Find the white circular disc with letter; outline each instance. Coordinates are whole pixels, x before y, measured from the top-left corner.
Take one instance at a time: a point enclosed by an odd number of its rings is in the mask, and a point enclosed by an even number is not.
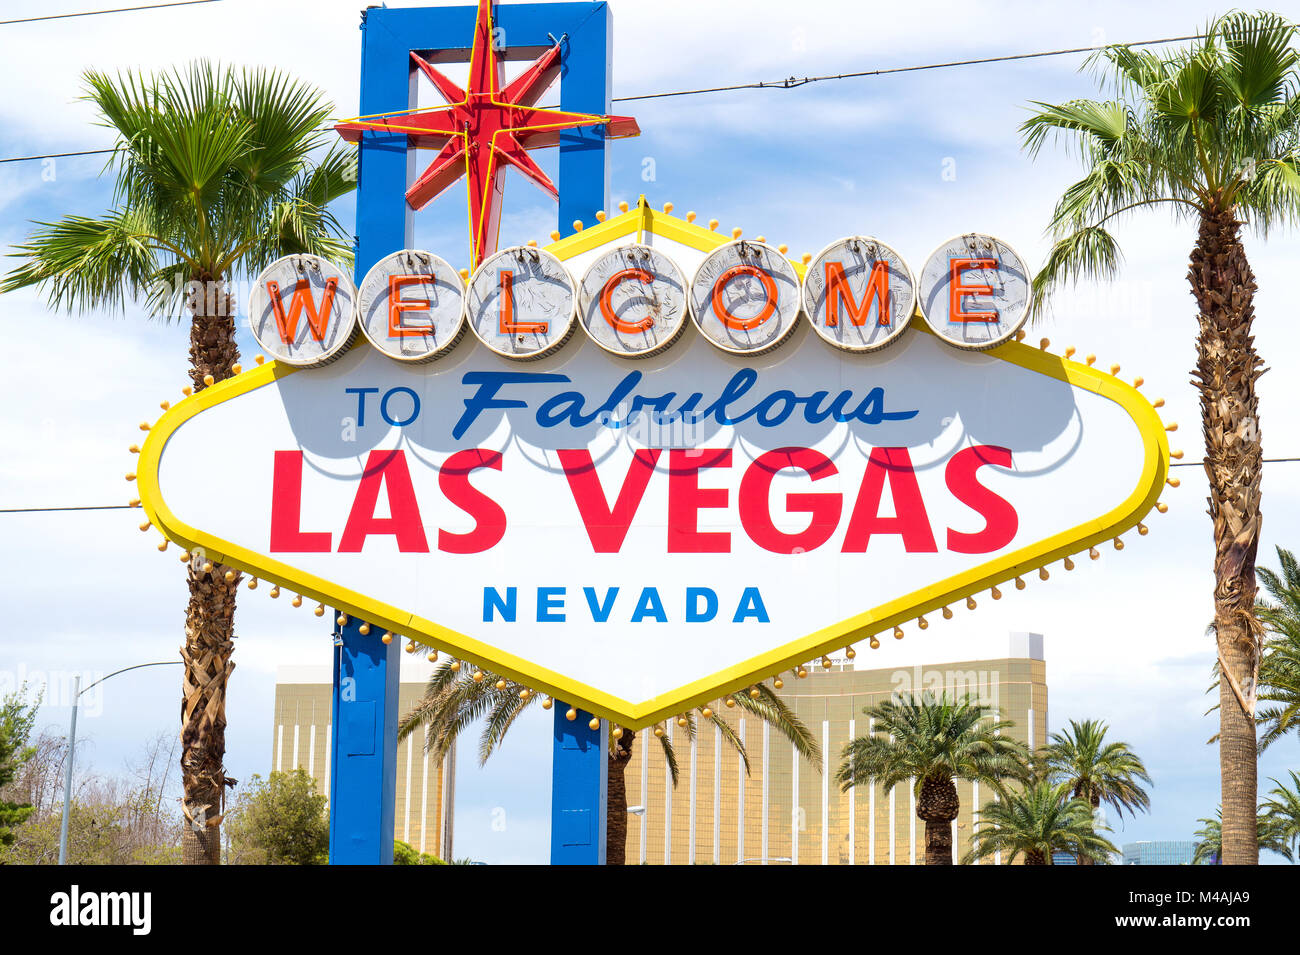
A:
[[[942,244],[928,258],[919,278],[920,306],[930,328],[947,342],[961,348],[976,350],[988,349],[1010,340],[1026,321],[1032,296],[1031,277],[1026,263],[1009,245],[990,235],[968,234],[955,237]]]
[[[351,277],[337,266],[318,256],[304,254],[283,257],[268,265],[253,282],[249,295],[248,312],[250,328],[261,349],[277,360],[294,366],[309,367],[325,364],[342,354],[356,335],[356,290]]]
[[[579,322],[590,338],[601,348],[620,357],[638,358],[652,355],[668,347],[684,329],[687,310],[687,283],[679,268],[664,254],[648,246],[634,244],[610,250],[591,263],[579,286]]]
[[[574,331],[577,295],[575,283],[561,260],[551,253],[532,247],[520,246],[501,250],[485,260],[471,278],[467,292],[467,313],[471,330],[489,349],[504,357],[521,360],[537,359],[559,348]]]
[[[716,249],[701,263],[692,279],[690,289],[690,307],[695,324],[708,340],[725,351],[737,354],[758,354],[778,346],[793,330],[801,308],[801,284],[792,264],[777,250],[763,243],[743,239],[730,242]]]
[[[425,251],[401,250],[382,259],[369,270],[362,282],[358,294],[360,329],[369,342],[384,355],[401,361],[420,362],[432,360],[450,350],[465,334],[464,311],[464,284],[458,272],[442,258]]]
[[[896,251],[872,236],[850,236],[830,244],[810,262],[803,281],[803,307],[816,333],[833,346],[852,352],[864,353],[884,348],[898,338],[907,326],[916,304],[915,282],[910,268]]]

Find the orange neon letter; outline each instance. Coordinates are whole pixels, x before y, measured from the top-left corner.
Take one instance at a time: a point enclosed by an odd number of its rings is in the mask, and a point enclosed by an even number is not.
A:
[[[410,311],[427,311],[433,306],[429,300],[403,300],[401,296],[403,287],[428,283],[432,284],[434,279],[433,275],[389,275],[389,313],[388,338],[420,337],[430,334],[432,329],[428,327],[412,327],[403,325],[403,313]]]
[[[622,320],[615,314],[612,304],[612,295],[617,286],[623,282],[634,279],[647,284],[653,282],[654,276],[644,269],[634,268],[621,271],[612,276],[603,287],[599,300],[599,305],[602,315],[609,325],[617,331],[629,334],[650,329],[654,324],[654,317],[648,314],[640,320],[634,322]]]
[[[872,301],[879,300],[878,326],[890,326],[890,305],[887,262],[875,261],[873,265],[860,308],[855,302],[841,262],[825,262],[826,296],[826,327],[838,326],[839,308],[841,302],[853,325],[861,326],[866,323]]]
[[[283,343],[292,344],[295,340],[299,315],[305,308],[311,332],[316,341],[323,341],[331,310],[335,291],[338,283],[336,278],[327,278],[319,314],[312,296],[306,278],[297,280],[292,296],[289,311],[286,317],[278,282],[268,279],[266,289],[270,298],[277,327]]]
[[[766,271],[754,266],[741,265],[735,266],[721,274],[713,286],[711,298],[712,309],[717,318],[727,327],[739,331],[752,330],[767,321],[776,311],[778,294],[775,281]],[[738,319],[728,309],[722,298],[722,293],[732,280],[743,275],[748,275],[759,279],[762,284],[766,301],[763,310],[755,317],[748,319]]]
[[[531,332],[544,334],[548,331],[549,323],[544,321],[540,322],[513,322],[513,272],[508,270],[501,270],[499,274],[499,333],[503,335]]]
[[[964,311],[964,297],[970,295],[990,295],[994,292],[991,285],[961,285],[961,275],[965,270],[995,268],[999,264],[995,258],[957,258],[950,260],[951,272],[949,322],[997,322],[1000,318],[996,311],[970,312]]]

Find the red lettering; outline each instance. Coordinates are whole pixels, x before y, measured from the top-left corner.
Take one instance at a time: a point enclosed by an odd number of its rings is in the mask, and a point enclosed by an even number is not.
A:
[[[549,326],[547,322],[515,322],[513,318],[514,305],[513,284],[514,273],[503,269],[499,274],[499,334],[504,335],[519,333],[533,333],[546,334]]]
[[[982,258],[955,258],[950,261],[950,283],[949,322],[997,322],[999,318],[997,311],[966,312],[964,302],[966,296],[979,295],[990,295],[994,292],[992,286],[986,284],[962,285],[962,274],[967,270],[997,268],[998,259],[980,257]]]
[[[859,494],[849,521],[842,549],[845,553],[865,551],[873,534],[899,534],[907,552],[937,552],[937,547],[907,448],[873,448],[868,460]],[[896,517],[879,516],[879,508],[887,475]]]
[[[323,341],[328,324],[338,280],[332,277],[326,280],[321,306],[318,313],[307,279],[300,279],[296,282],[287,317],[281,297],[279,284],[273,280],[267,280],[266,287],[282,342],[291,345],[296,339],[298,318],[305,307],[312,336],[318,342]]]
[[[1002,447],[977,445],[959,451],[949,460],[945,473],[946,484],[956,498],[981,515],[985,521],[985,527],[981,532],[967,533],[947,529],[947,546],[950,551],[967,554],[988,553],[1002,548],[1013,540],[1018,530],[1018,515],[1014,507],[1002,497],[980,484],[977,477],[978,469],[985,465],[1012,467],[1012,456],[1010,450]]]
[[[729,468],[731,464],[731,449],[674,449],[670,451],[667,547],[668,553],[730,553],[730,533],[725,531],[703,532],[698,530],[699,510],[724,508],[728,505],[729,491],[725,488],[699,488],[699,471],[709,468]]]
[[[839,308],[842,303],[853,325],[861,326],[866,323],[873,300],[879,301],[877,325],[887,328],[891,323],[888,266],[886,262],[876,261],[873,265],[861,305],[856,304],[842,264],[838,262],[826,262],[824,268],[826,287],[826,313],[825,326],[837,327],[839,318]]]
[[[599,299],[599,307],[605,321],[617,331],[627,334],[631,334],[651,328],[654,324],[653,314],[649,314],[637,321],[627,321],[619,318],[615,313],[612,302],[612,294],[621,283],[633,279],[648,285],[654,281],[654,275],[644,269],[633,268],[623,270],[613,275],[603,287]]]
[[[402,275],[389,275],[389,313],[388,338],[421,337],[431,334],[432,327],[412,327],[404,324],[404,312],[428,312],[433,304],[427,299],[402,300],[402,291],[406,286],[433,284],[435,278],[431,275]]]
[[[466,533],[454,533],[438,529],[438,549],[447,553],[468,554],[485,551],[496,545],[504,536],[507,524],[505,513],[498,503],[472,486],[469,481],[469,475],[480,467],[502,471],[502,453],[483,449],[470,449],[457,452],[448,457],[439,471],[439,486],[446,499],[475,519],[475,529]]]
[[[787,554],[812,550],[824,544],[836,530],[842,512],[842,495],[836,492],[820,493],[787,493],[786,510],[791,513],[807,513],[811,515],[809,526],[801,532],[789,533],[779,530],[772,521],[769,506],[771,484],[778,471],[791,468],[804,471],[815,482],[839,473],[831,460],[819,452],[808,448],[790,447],[764,453],[751,464],[741,481],[738,498],[740,520],[748,536],[759,546],[768,551]]]
[[[301,527],[301,511],[303,456],[301,451],[286,450],[274,452],[274,459],[269,548],[271,552],[328,552],[331,547],[331,534],[327,532],[302,532]]]
[[[361,551],[368,535],[393,535],[401,552],[427,553],[429,549],[404,453],[400,450],[370,452],[338,549],[340,553]],[[374,515],[381,484],[387,492],[390,517],[377,519]]]
[[[589,451],[585,449],[558,450],[559,459],[593,548],[596,553],[616,553],[620,550],[661,453],[660,449],[643,449],[636,451],[619,491],[613,509],[609,507]]]
[[[755,266],[739,265],[731,268],[721,274],[714,284],[711,294],[711,306],[715,315],[724,326],[737,331],[747,331],[758,327],[768,320],[776,311],[778,303],[778,290],[775,281],[767,271]],[[724,299],[724,290],[732,280],[742,276],[757,278],[761,284],[764,295],[764,306],[757,316],[747,319],[737,318],[729,309]]]

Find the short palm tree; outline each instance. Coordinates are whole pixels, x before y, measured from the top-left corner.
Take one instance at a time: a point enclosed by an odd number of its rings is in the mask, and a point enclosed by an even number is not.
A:
[[[872,734],[852,739],[844,749],[842,762],[835,777],[844,792],[858,785],[880,784],[886,793],[898,784],[909,780],[916,793],[916,816],[925,822],[926,865],[952,865],[952,824],[961,808],[955,780],[986,782],[1000,790],[1008,779],[1025,779],[1029,755],[1023,743],[1001,733],[1015,723],[995,718],[993,709],[966,698],[955,702],[928,692],[917,698],[887,700],[862,710],[874,726]]]
[[[1120,248],[1107,226],[1136,210],[1164,205],[1197,230],[1187,276],[1198,308],[1197,364],[1193,372],[1199,390],[1215,554],[1215,629],[1219,658],[1227,675],[1220,688],[1220,763],[1225,825],[1224,860],[1232,864],[1257,863],[1254,820],[1257,780],[1254,698],[1262,630],[1254,614],[1262,463],[1256,383],[1263,369],[1252,337],[1254,280],[1241,237],[1243,224],[1262,231],[1300,218],[1300,79],[1294,25],[1275,15],[1235,13],[1214,21],[1191,48],[1164,54],[1118,46],[1105,49],[1089,62],[1103,64],[1114,85],[1113,99],[1034,104],[1037,110],[1022,126],[1026,148],[1034,156],[1052,136],[1066,136],[1080,144],[1086,175],[1064,192],[1050,223],[1056,242],[1033,284],[1040,308],[1053,288],[1068,280],[1113,277],[1119,270]]]
[[[1125,810],[1132,813],[1149,808],[1150,798],[1142,783],[1150,785],[1151,781],[1141,760],[1125,742],[1106,742],[1107,723],[1095,720],[1071,721],[1069,730],[1052,735],[1043,755],[1048,774],[1054,781],[1066,783],[1072,797],[1084,799],[1094,812],[1105,802],[1122,816]],[[1081,865],[1091,864],[1091,859],[1085,855],[1078,860]]]
[[[1054,852],[1064,852],[1093,863],[1106,864],[1117,850],[1111,842],[1096,831],[1092,809],[1086,800],[1070,796],[1069,784],[1040,780],[1022,790],[1005,793],[997,800],[984,804],[972,838],[972,848],[962,860],[964,865],[1002,853],[1010,863],[1022,856],[1026,865],[1051,865]]]
[[[87,96],[117,138],[109,164],[116,185],[113,209],[98,217],[73,216],[41,224],[13,254],[21,263],[0,282],[0,293],[38,285],[53,309],[126,309],[128,302],[144,304],[151,316],[167,319],[188,313],[190,330],[190,379],[196,391],[229,377],[239,358],[235,337],[235,305],[229,283],[286,254],[313,253],[348,262],[352,252],[327,206],[355,186],[355,159],[350,149],[332,148],[315,162],[310,158],[327,140],[324,126],[333,109],[320,92],[275,70],[223,68],[203,61],[155,76],[86,72]],[[225,775],[225,696],[233,646],[233,616],[240,573],[195,554],[188,565],[189,600],[182,653],[185,665],[182,701],[182,761],[185,863],[219,863],[220,825],[226,787],[235,783]]]
[[[1222,810],[1217,810],[1215,819],[1202,818],[1197,821],[1204,825],[1195,833],[1196,843],[1192,864],[1197,865],[1222,864]],[[1292,860],[1291,848],[1265,814],[1261,811],[1257,816],[1256,827],[1256,839],[1261,850],[1274,852]]]
[[[1271,778],[1276,787],[1269,792],[1269,797],[1261,806],[1261,813],[1273,839],[1285,848],[1288,859],[1295,860],[1300,849],[1300,774],[1289,770],[1290,786]]]
[[[551,701],[521,684],[449,659],[439,665],[429,679],[422,699],[399,721],[399,739],[403,739],[422,726],[426,729],[426,752],[441,760],[456,738],[480,718],[484,720],[478,752],[481,765],[499,748],[520,714],[540,700],[549,709]],[[627,813],[625,770],[632,757],[637,732],[614,726],[610,733],[608,760],[606,864],[623,865],[626,853]],[[808,728],[770,687],[760,683],[747,692],[728,697],[737,709],[760,719],[790,741],[802,757],[820,770],[821,750]],[[709,707],[700,707],[698,718],[717,727],[724,742],[737,752],[748,774],[749,762],[744,743],[729,722]],[[659,741],[674,787],[680,778],[675,748],[662,728],[655,726],[654,735]],[[694,740],[698,723],[696,711],[682,715],[687,740]]]
[[[1264,644],[1259,675],[1258,699],[1271,705],[1257,712],[1257,718],[1263,732],[1258,743],[1261,751],[1289,732],[1300,731],[1300,566],[1292,552],[1279,547],[1277,551],[1280,567],[1280,573],[1261,567],[1258,571],[1260,579],[1273,602],[1261,601],[1256,605],[1256,615],[1271,633]]]

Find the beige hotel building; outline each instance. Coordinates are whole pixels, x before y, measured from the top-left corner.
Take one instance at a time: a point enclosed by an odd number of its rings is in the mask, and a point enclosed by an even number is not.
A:
[[[678,757],[679,785],[673,790],[660,745],[648,729],[640,731],[626,776],[629,821],[626,858],[628,864],[896,864],[924,863],[924,823],[916,818],[914,795],[905,783],[886,795],[877,786],[841,793],[833,778],[848,739],[872,731],[861,710],[893,695],[932,691],[958,697],[968,694],[998,708],[1002,717],[1015,722],[1009,733],[1033,747],[1046,741],[1048,701],[1042,635],[1013,632],[1006,658],[859,671],[847,658],[833,658],[829,671],[814,665],[805,680],[787,676],[782,694],[818,740],[823,754],[820,766],[810,765],[766,725],[726,708],[719,709],[744,742],[751,766],[747,776],[735,750],[724,744],[716,727],[703,727],[693,742],[670,719],[664,725]],[[329,667],[287,666],[277,670],[271,769],[304,768],[315,778],[318,792],[328,794],[331,691]],[[455,751],[439,764],[424,756],[422,733],[399,743],[394,837],[420,851],[451,859],[454,816]],[[954,824],[954,857],[966,853],[979,806],[993,795],[977,784],[958,782],[961,810]],[[400,685],[399,713],[407,713],[424,691],[423,680],[404,680]]]
[[[329,796],[332,678],[329,666],[284,666],[277,668],[271,770],[286,771],[303,768],[315,779],[317,792]],[[423,729],[398,744],[395,820],[395,839],[408,843],[416,850],[449,860],[452,856],[454,816],[455,748],[439,763],[424,754]],[[399,693],[399,715],[407,713],[424,693],[424,681],[402,681]]]
[[[694,742],[671,719],[663,725],[675,747],[680,783],[673,790],[661,746],[648,730],[640,731],[626,774],[629,821],[626,857],[627,864],[776,864],[907,865],[924,863],[924,823],[916,817],[914,792],[904,783],[886,794],[877,786],[841,792],[833,780],[846,742],[873,729],[861,711],[892,696],[932,691],[958,697],[968,694],[999,709],[1001,717],[1015,722],[1009,733],[1034,748],[1046,741],[1048,700],[1041,634],[1012,633],[1007,658],[859,671],[849,659],[833,659],[831,670],[810,666],[806,679],[786,678],[782,695],[821,743],[821,766],[809,765],[771,728],[740,711],[718,708],[743,740],[751,764],[748,776],[735,750],[724,743],[716,726],[702,726]],[[966,853],[979,806],[993,797],[987,786],[959,781],[960,813],[954,824],[954,859]]]

